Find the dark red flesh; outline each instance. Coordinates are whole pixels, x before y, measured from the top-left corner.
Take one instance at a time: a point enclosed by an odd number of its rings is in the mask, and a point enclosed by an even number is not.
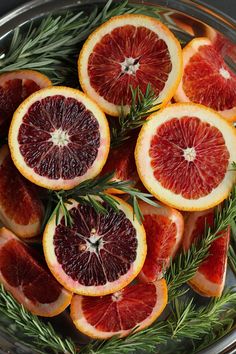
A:
[[[57,180],[61,178],[65,180],[72,179],[84,175],[92,165],[97,156],[100,143],[100,138],[99,125],[97,120],[91,112],[80,102],[73,98],[57,95],[48,97],[34,103],[29,109],[23,118],[23,122],[19,130],[18,139],[21,153],[27,165],[40,175],[48,178]],[[59,129],[68,134],[69,140],[67,145],[61,146],[54,144],[51,140],[51,134]]]
[[[97,214],[92,207],[80,205],[76,208],[69,210],[74,222],[73,228],[66,227],[63,220],[56,228],[54,238],[55,253],[58,261],[61,265],[66,274],[79,283],[86,286],[97,286],[107,284],[105,283],[115,281],[122,275],[128,272],[136,258],[137,243],[136,232],[132,224],[126,217],[122,211],[116,212],[104,204],[108,211],[108,215]],[[93,246],[93,251],[88,247],[91,244],[93,229],[100,240]]]
[[[159,38],[157,34],[150,30],[141,26],[137,27],[130,25],[127,25],[113,29],[109,34],[106,34],[94,48],[93,52],[90,56],[88,62],[88,73],[91,85],[99,95],[111,103],[118,105],[131,104],[131,96],[130,85],[135,89],[138,85],[142,92],[145,92],[148,84],[150,83],[157,96],[163,89],[172,69],[169,51],[165,42]],[[121,64],[127,58],[132,58],[140,65],[136,73],[130,74],[122,70]]]
[[[118,292],[111,295],[107,295],[102,297],[90,297],[84,296],[82,300],[82,309],[84,316],[88,322],[98,330],[100,331],[115,332],[122,330],[129,330],[134,328],[148,317],[149,317],[156,303],[156,289],[154,285],[150,283],[146,284],[138,284],[127,287]]]
[[[153,215],[144,215],[144,227],[146,232],[147,242],[147,256],[143,267],[142,272],[145,276],[146,280],[151,282],[156,280],[162,278],[165,271],[169,263],[171,257],[173,257],[173,249],[175,245],[176,241],[176,233],[177,231],[176,226],[170,219],[165,216],[151,214]]]
[[[129,142],[119,147],[111,149],[106,163],[102,171],[102,174],[105,174],[114,172],[114,178],[121,180],[129,180],[134,181],[134,185],[139,179],[137,173],[135,161],[134,156],[134,151],[135,145]]]
[[[0,137],[3,137],[7,135],[8,130],[13,114],[20,104],[22,102],[30,95],[34,92],[38,91],[40,88],[35,82],[31,80],[14,79],[4,82],[0,87]]]
[[[17,240],[12,239],[5,244],[4,246],[0,248],[0,270],[6,282],[12,287],[16,288],[25,295],[25,297],[34,303],[38,302],[42,304],[52,303],[57,300],[61,292],[61,287],[49,272],[45,270],[44,265],[43,267],[32,257],[30,248]]]
[[[236,76],[230,68],[225,63],[222,56],[216,50],[212,45],[204,45],[199,48],[197,53],[192,56],[185,68],[183,78],[183,88],[190,101],[208,106],[218,111],[221,111],[231,109],[236,106]],[[219,70],[222,68],[226,70],[230,73],[230,78],[225,78],[219,74]]]
[[[38,222],[43,219],[43,206],[41,201],[37,195],[36,191],[33,185],[20,174],[14,165],[9,155],[7,155],[3,162],[0,166],[0,209],[3,209],[8,218],[18,224],[23,225],[27,225],[31,223]]]
[[[188,199],[197,199],[207,195],[221,183],[227,172],[230,156],[223,137],[222,133],[216,128],[207,123],[203,122],[198,117],[188,117],[186,116],[179,119],[174,118],[161,125],[157,130],[151,141],[149,153],[151,160],[151,164],[155,178],[159,181],[164,188],[171,190],[174,194],[179,194]],[[184,157],[184,149],[194,147],[196,152],[196,157],[194,161],[187,161]]]
[[[214,283],[218,284],[222,283],[225,270],[225,263],[227,260],[227,254],[230,234],[230,230],[228,227],[223,233],[222,231],[222,236],[215,240],[211,245],[209,251],[209,255],[206,259],[200,266],[198,269],[198,272],[202,273],[208,280]],[[205,226],[213,227],[214,213],[210,211],[206,216],[202,216],[197,219],[196,225],[191,237],[192,242],[199,240],[202,236],[204,232]]]

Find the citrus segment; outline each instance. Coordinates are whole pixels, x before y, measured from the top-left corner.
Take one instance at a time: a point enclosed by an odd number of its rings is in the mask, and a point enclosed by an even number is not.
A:
[[[143,223],[146,232],[147,244],[147,256],[143,267],[139,275],[139,279],[146,282],[153,282],[163,277],[164,274],[170,263],[170,259],[174,257],[181,243],[184,229],[184,219],[180,212],[172,208],[164,206],[154,207],[144,202],[140,202],[139,205],[144,217]]]
[[[227,228],[220,237],[215,240],[211,245],[209,251],[209,255],[199,267],[194,277],[189,282],[193,289],[204,296],[221,296],[225,283],[227,263],[227,256],[230,234],[230,228]],[[213,209],[204,211],[191,213],[188,218],[185,224],[185,229],[183,241],[183,246],[186,251],[189,248],[193,242],[196,242],[203,236],[206,225],[213,227],[214,221],[214,213]]]
[[[209,39],[205,38],[195,38],[183,49],[184,65],[184,71],[182,79],[174,97],[177,102],[189,102],[189,101],[202,104],[211,108],[219,112],[221,115],[230,120],[234,120],[236,117],[236,97],[235,93],[236,89],[236,76],[230,68],[225,63],[222,56],[214,47]]]
[[[55,316],[62,312],[70,303],[72,295],[67,290],[63,289],[59,283],[54,279],[49,271],[43,266],[38,261],[39,256],[31,249],[14,236],[15,235],[5,228],[0,228],[0,281],[9,292],[23,305],[30,311],[35,314],[41,316],[50,317]]]
[[[112,148],[109,153],[108,158],[104,167],[102,171],[102,175],[110,173],[114,173],[113,180],[116,181],[132,181],[134,187],[139,180],[137,172],[136,167],[134,156],[134,152],[135,144],[131,142],[128,142],[116,148]],[[116,194],[123,194],[123,192],[119,190],[114,188],[107,189],[107,193]]]
[[[140,271],[143,265],[146,255],[146,242],[144,229],[133,216],[133,210],[127,203],[115,197],[119,211],[116,212],[104,203],[102,204],[107,211],[106,215],[97,213],[91,206],[80,205],[74,200],[68,208],[73,221],[73,228],[65,226],[63,214],[60,214],[59,223],[56,227],[55,217],[47,224],[43,238],[43,245],[45,257],[49,267],[58,281],[69,290],[79,294],[94,296],[104,295],[121,289],[133,280]]]
[[[166,282],[163,278],[155,283],[140,284],[132,285],[112,294],[101,297],[91,297],[74,295],[71,304],[71,317],[76,327],[83,333],[91,337],[101,339],[106,339],[115,335],[122,337],[126,336],[135,329],[135,333],[151,325],[162,312],[167,304],[167,287]]]
[[[0,219],[4,225],[13,231],[18,237],[27,238],[36,236],[39,234],[44,212],[44,208],[42,202],[39,198],[33,185],[30,184],[18,171],[15,167],[11,159],[8,147],[5,145],[0,150]]]
[[[235,173],[231,168],[231,164],[236,158],[236,147],[235,130],[214,111],[201,105],[187,103],[183,104],[173,104],[156,113],[152,114],[147,122],[141,129],[137,142],[135,152],[136,165],[140,178],[147,189],[155,196],[166,204],[182,210],[203,210],[218,204],[228,196],[235,179]]]
[[[19,71],[8,72],[0,75],[0,137],[4,137],[6,135],[14,112],[23,100],[25,99],[34,92],[44,88],[52,85],[51,81],[44,75],[36,71],[30,70],[17,70]]]
[[[94,177],[100,172],[107,158],[110,140],[108,123],[104,114],[95,103],[94,103],[81,92],[77,90],[65,87],[51,87],[46,89],[38,91],[25,100],[15,112],[11,125],[9,135],[9,144],[13,160],[16,166],[24,176],[36,184],[49,189],[70,189],[86,179]]]
[[[138,86],[144,94],[149,83],[158,97],[156,103],[164,105],[171,99],[179,83],[182,72],[182,54],[180,45],[178,41],[168,28],[159,21],[147,16],[130,14],[114,17],[101,26],[90,35],[84,44],[78,60],[78,68],[80,84],[89,97],[93,98],[105,112],[113,116],[118,116],[122,105],[125,106],[125,110],[128,111],[132,96],[130,86],[134,88]]]

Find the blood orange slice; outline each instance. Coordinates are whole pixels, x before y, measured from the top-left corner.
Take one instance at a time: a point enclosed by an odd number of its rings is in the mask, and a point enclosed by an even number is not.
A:
[[[33,237],[39,234],[44,212],[44,208],[42,202],[39,198],[34,187],[18,172],[11,159],[8,147],[5,145],[0,150],[0,219],[4,225],[13,231],[17,236],[25,238]]]
[[[23,102],[15,112],[11,125],[9,133],[9,142],[11,153],[14,163],[19,170],[27,179],[40,186],[50,189],[69,189],[77,185],[84,180],[94,177],[100,172],[106,161],[109,149],[110,137],[108,124],[104,114],[95,103],[94,103],[81,92],[72,88],[64,87],[51,87],[36,92]]]
[[[101,339],[106,339],[115,335],[122,337],[126,336],[132,331],[139,331],[151,325],[162,312],[167,304],[167,286],[165,280],[163,279],[155,283],[139,284],[130,286],[112,294],[101,297],[91,297],[74,295],[71,304],[71,317],[76,327],[83,333],[91,337]]]
[[[55,316],[62,312],[70,303],[72,297],[71,293],[61,287],[61,285],[56,281],[48,270],[40,264],[35,256],[35,252],[18,239],[8,230],[4,228],[0,228],[0,281],[8,291],[10,291],[15,298],[30,311],[35,314],[41,316],[50,317]]]
[[[156,113],[152,114],[141,130],[138,138],[135,153],[137,168],[140,178],[145,186],[153,195],[166,204],[181,210],[204,210],[218,204],[228,196],[235,179],[235,172],[231,171],[231,164],[236,158],[236,147],[235,130],[216,112],[201,105],[186,103],[184,104],[173,104]]]
[[[219,52],[218,53],[208,38],[195,38],[183,49],[184,65],[184,71],[182,79],[174,97],[177,102],[193,102],[203,104],[217,111],[228,120],[234,120],[236,117],[236,97],[235,93],[236,89],[236,76],[231,69],[227,66]]]
[[[17,70],[19,71],[8,72],[0,75],[0,138],[6,135],[14,112],[23,100],[34,92],[38,90],[52,85],[51,81],[44,75],[36,71],[30,70]]]
[[[224,288],[225,282],[227,263],[227,256],[230,233],[230,228],[227,228],[225,232],[221,232],[222,236],[215,240],[210,247],[209,251],[209,255],[206,259],[200,266],[196,274],[189,282],[189,283],[193,289],[203,296],[213,296],[217,297],[221,295]],[[183,242],[183,246],[185,250],[189,249],[192,243],[197,241],[204,234],[205,225],[213,226],[214,216],[213,209],[204,211],[191,213],[186,221]]]
[[[135,186],[139,179],[137,172],[136,167],[134,156],[134,152],[135,144],[131,142],[126,143],[119,147],[111,149],[109,153],[107,161],[102,171],[102,174],[105,174],[114,172],[113,180],[118,181],[133,181],[133,186]],[[107,193],[116,194],[123,194],[123,192],[114,188],[110,188],[112,189],[107,190]]]
[[[114,17],[105,23],[92,33],[85,42],[80,54],[78,61],[78,68],[80,84],[89,97],[93,98],[104,111],[113,116],[118,116],[122,105],[124,106],[125,111],[128,111],[131,100],[131,94],[130,85],[135,89],[138,85],[144,94],[149,83],[158,97],[156,103],[164,105],[171,99],[179,83],[182,73],[182,54],[179,42],[166,26],[157,20],[148,16],[131,14]]]
[[[73,221],[74,221],[72,228],[65,226],[62,213],[59,218],[59,223],[56,227],[55,216],[46,226],[43,238],[43,245],[45,257],[48,265],[53,274],[56,278],[65,288],[81,295],[98,296],[112,293],[121,289],[132,281],[140,271],[144,263],[147,249],[144,227],[133,216],[133,211],[129,204],[114,196],[118,203],[119,212],[116,212],[105,204],[103,204],[107,210],[107,214],[97,214],[95,210],[90,206],[80,205],[74,201],[68,208]]]
[[[146,282],[153,282],[163,277],[164,273],[170,264],[170,259],[173,259],[181,243],[184,229],[184,220],[182,214],[176,210],[165,206],[155,207],[144,202],[140,202],[139,205],[145,220],[143,222],[146,233],[147,243],[147,256],[143,267],[139,275],[139,279]]]

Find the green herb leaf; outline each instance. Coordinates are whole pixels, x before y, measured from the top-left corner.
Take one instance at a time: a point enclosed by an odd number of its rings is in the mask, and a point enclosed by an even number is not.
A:
[[[154,112],[159,109],[154,110],[155,107],[157,107],[157,100],[158,98],[155,93],[152,89],[150,84],[148,84],[144,95],[138,86],[135,90],[131,86],[130,88],[132,96],[132,100],[128,114],[125,110],[123,106],[120,114],[118,125],[114,119],[111,120],[111,125],[113,125],[111,128],[111,147],[113,148],[117,147],[121,145],[132,137],[131,132],[139,128],[145,123],[147,115]]]
[[[76,348],[74,344],[71,339],[67,338],[63,338],[58,335],[53,328],[50,323],[46,323],[41,321],[38,317],[32,314],[16,301],[9,292],[5,291],[5,290],[2,284],[0,287],[0,311],[10,319],[13,320],[19,331],[23,331],[24,335],[28,337],[31,343],[35,344],[36,349],[49,349],[56,353],[60,352],[70,354],[76,354],[77,352]]]

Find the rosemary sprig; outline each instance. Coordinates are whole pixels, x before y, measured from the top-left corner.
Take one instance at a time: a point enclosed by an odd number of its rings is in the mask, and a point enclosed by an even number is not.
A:
[[[76,71],[76,57],[79,52],[79,46],[84,39],[96,28],[109,19],[114,16],[130,13],[140,13],[159,18],[158,11],[156,7],[128,4],[128,0],[113,5],[112,0],[109,0],[102,9],[95,7],[91,14],[81,11],[76,14],[71,12],[55,17],[51,15],[45,18],[35,26],[34,22],[31,23],[26,34],[24,28],[15,28],[9,48],[4,52],[1,53],[0,66],[0,72],[22,69],[33,69],[38,70],[50,77],[54,84],[72,84],[68,79],[77,76]]]
[[[217,207],[215,211],[214,224],[213,228],[207,227],[206,228],[203,236],[199,243],[191,245],[190,249],[186,252],[182,252],[172,261],[169,269],[166,274],[166,278],[168,285],[169,298],[170,300],[178,296],[182,295],[181,286],[193,277],[197,270],[199,266],[208,254],[210,246],[214,240],[218,237],[219,232],[223,231],[232,223],[236,216],[236,186],[234,186],[230,195],[224,202],[222,207]]]
[[[236,275],[236,223],[234,219],[233,222],[231,224],[231,235],[229,248],[228,255],[229,264],[231,268],[235,275]]]
[[[153,112],[158,110],[153,110],[154,107],[157,106],[157,97],[150,84],[148,84],[145,93],[143,94],[139,87],[134,89],[130,87],[132,98],[129,113],[125,112],[124,107],[122,107],[120,115],[118,124],[112,126],[111,131],[111,148],[117,147],[126,141],[131,138],[131,132],[137,129],[143,125],[146,121],[146,117],[151,110]],[[114,122],[114,118],[111,122]]]
[[[6,292],[2,284],[0,287],[0,312],[6,315],[9,319],[13,320],[15,325],[19,328],[19,330],[24,332],[24,335],[30,339],[31,343],[35,344],[36,348],[45,349],[49,349],[56,353],[60,352],[68,354],[76,354],[76,348],[74,344],[71,339],[67,338],[62,338],[57,334],[53,328],[50,323],[45,323],[41,321],[38,317],[32,314],[21,305],[12,297],[10,293]]]
[[[176,346],[180,340],[188,338],[192,340],[197,341],[203,337],[210,334],[215,325],[219,325],[219,321],[222,320],[221,316],[226,310],[226,306],[234,308],[236,304],[236,294],[234,290],[227,290],[220,298],[211,300],[208,306],[197,308],[194,304],[192,299],[186,302],[176,299],[172,305],[172,311],[169,317],[165,320],[159,321],[150,327],[137,333],[134,333],[123,339],[115,337],[107,341],[93,341],[81,350],[83,354],[129,354],[134,353],[140,350],[146,353],[160,353],[164,354],[166,352],[163,346],[159,349],[157,345],[164,344],[168,341],[173,340]],[[222,327],[227,323],[229,329],[229,321],[225,322],[223,318]],[[188,352],[186,349],[183,354]]]
[[[71,226],[73,221],[68,210],[67,206],[71,204],[71,199],[83,204],[89,205],[93,207],[97,213],[107,214],[107,210],[102,203],[105,203],[116,211],[118,211],[117,204],[119,204],[117,200],[113,196],[106,193],[106,190],[111,189],[117,189],[129,195],[129,199],[128,201],[132,206],[135,214],[139,222],[141,223],[143,218],[141,211],[138,204],[138,200],[142,200],[153,206],[159,206],[152,198],[154,197],[150,194],[141,192],[137,189],[132,187],[133,181],[112,181],[113,173],[96,178],[87,180],[81,183],[76,187],[70,190],[50,191],[48,195],[49,199],[46,209],[45,218],[43,224],[45,227],[46,222],[56,214],[56,221],[58,220],[60,211],[61,211],[65,219],[65,224]]]

